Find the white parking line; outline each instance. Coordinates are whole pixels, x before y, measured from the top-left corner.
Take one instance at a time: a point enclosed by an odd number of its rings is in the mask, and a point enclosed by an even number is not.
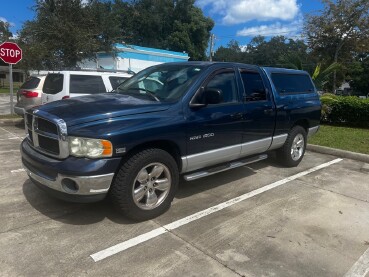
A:
[[[15,134],[9,131],[4,128],[0,127],[0,129],[6,132],[12,136],[13,137],[11,137],[7,139],[0,139],[1,140],[17,139],[23,140],[23,138],[18,136]]]
[[[364,253],[351,268],[345,275],[344,277],[362,277],[366,276],[367,273],[369,273],[369,247]]]
[[[25,171],[25,169],[24,168],[20,168],[22,169],[11,170],[11,173],[16,173]]]
[[[20,153],[20,150],[18,149],[14,150],[10,150],[0,151],[0,154],[10,153],[15,152]]]
[[[18,139],[22,140],[22,138],[20,137],[8,137],[10,138],[6,138],[0,139],[0,141],[14,140]]]
[[[191,215],[163,226],[141,235],[105,249],[98,252],[90,255],[91,258],[96,262],[123,251],[156,237],[196,220],[224,209],[245,200],[262,193],[287,183],[301,177],[313,172],[337,163],[343,160],[339,158],[326,163],[325,163],[299,173],[281,180],[265,186],[227,201]]]

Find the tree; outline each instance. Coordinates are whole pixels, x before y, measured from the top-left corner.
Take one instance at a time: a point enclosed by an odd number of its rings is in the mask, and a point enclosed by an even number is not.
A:
[[[10,25],[8,22],[3,22],[5,21],[0,20],[0,43],[1,43],[8,40],[12,37],[12,34],[9,29]]]
[[[110,17],[112,6],[111,2],[103,2],[91,0],[86,4],[80,0],[37,0],[34,8],[36,12],[36,18],[25,23],[19,35],[19,42],[24,51],[24,59],[23,64],[24,68],[51,69],[56,69],[64,67],[75,67],[78,62],[87,58],[93,58],[97,51],[112,50],[112,43],[119,34],[119,29],[115,28],[115,17]]]
[[[350,85],[353,89],[354,94],[357,95],[367,95],[369,92],[369,83],[368,79],[369,73],[369,55],[368,53],[364,53],[360,55],[359,55],[354,62],[349,65],[348,70],[348,74],[347,78],[350,82]]]
[[[128,3],[120,0],[115,2],[114,7],[121,15],[121,28],[124,42],[137,45],[171,50],[180,52],[184,51],[188,52],[192,60],[201,60],[207,58],[205,53],[207,46],[211,31],[215,23],[209,18],[204,16],[201,9],[194,5],[195,0],[138,0]]]
[[[202,10],[194,5],[196,0],[177,0],[174,9],[174,19],[171,33],[168,39],[168,47],[176,51],[188,51],[189,54],[192,60],[206,60],[206,50],[210,36],[210,32],[214,26],[214,23],[212,19],[204,16]]]
[[[311,15],[306,18],[305,30],[310,48],[312,49],[313,53],[319,60],[323,60],[327,63],[333,63],[351,61],[357,51],[368,50],[369,26],[369,1],[365,0],[322,0],[325,6],[324,9],[320,15]],[[333,80],[332,87],[334,92],[337,85],[337,71],[333,71]]]
[[[215,51],[214,60],[221,61],[233,61],[259,65],[262,66],[269,66],[308,70],[309,72],[313,71],[315,64],[310,59],[307,49],[307,45],[301,40],[288,39],[283,36],[272,37],[268,42],[263,36],[256,36],[242,50],[237,41],[231,41],[227,47],[220,47]]]
[[[316,67],[312,75],[312,78],[315,85],[318,90],[324,90],[326,89],[326,85],[329,83],[329,79],[330,77],[336,70],[341,68],[341,65],[337,63],[333,63],[326,67],[327,68],[322,68],[322,66],[320,62]]]
[[[214,60],[218,61],[229,62],[240,62],[241,60],[242,53],[241,48],[238,41],[234,40],[232,40],[228,43],[227,47],[220,46],[216,51],[214,55]]]

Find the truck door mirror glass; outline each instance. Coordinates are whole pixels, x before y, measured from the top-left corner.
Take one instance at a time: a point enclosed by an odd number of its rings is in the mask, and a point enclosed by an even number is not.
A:
[[[209,104],[218,104],[223,102],[223,94],[221,90],[220,89],[210,88],[201,88],[201,93],[198,95],[197,100],[189,104],[190,108],[196,109],[204,107],[208,105]]]
[[[219,89],[212,88],[208,88],[202,93],[204,93],[204,97],[206,105],[207,104],[218,104],[222,102],[223,98],[223,94],[221,90]]]

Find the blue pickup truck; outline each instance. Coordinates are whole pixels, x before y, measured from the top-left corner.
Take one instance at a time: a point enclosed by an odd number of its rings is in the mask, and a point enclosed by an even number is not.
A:
[[[281,163],[289,167],[298,165],[304,156],[307,137],[318,131],[321,107],[318,95],[309,75],[303,71],[260,67],[251,65],[231,63],[186,62],[159,65],[145,69],[123,83],[112,93],[93,95],[58,101],[28,111],[25,115],[27,135],[21,145],[22,161],[30,179],[40,188],[62,199],[78,202],[91,202],[101,200],[108,196],[121,213],[135,220],[144,220],[156,217],[169,208],[176,192],[180,176],[189,181],[265,159],[269,151],[275,150]]]

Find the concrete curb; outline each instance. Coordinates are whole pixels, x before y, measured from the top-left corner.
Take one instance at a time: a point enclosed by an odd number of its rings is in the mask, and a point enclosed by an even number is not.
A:
[[[332,155],[337,156],[342,158],[346,158],[355,160],[367,163],[369,163],[369,155],[360,153],[357,153],[349,151],[332,148],[323,146],[308,144],[307,146],[307,150],[311,150],[310,151],[319,153]]]
[[[0,119],[0,126],[14,126],[19,124],[23,124],[23,118],[2,118],[4,119]]]

